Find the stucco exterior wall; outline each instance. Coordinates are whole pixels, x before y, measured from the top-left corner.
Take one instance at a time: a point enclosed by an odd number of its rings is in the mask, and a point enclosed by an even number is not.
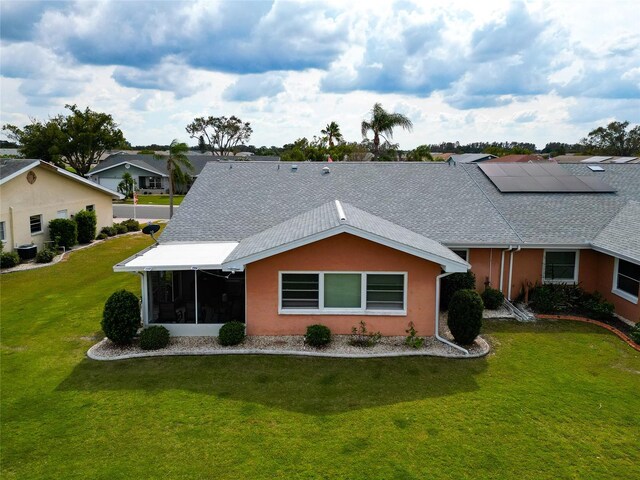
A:
[[[615,260],[614,257],[598,252],[593,252],[598,266],[594,277],[594,281],[596,286],[595,290],[599,291],[606,299],[614,304],[616,314],[636,323],[640,322],[640,302],[636,304],[612,292],[614,281],[613,277]]]
[[[133,165],[130,165],[128,169],[123,164],[104,171],[91,176],[91,180],[108,188],[112,188],[112,185],[117,185],[122,179],[124,173],[130,173],[136,182],[136,189],[140,189],[140,177],[161,176],[146,170],[144,170]],[[162,188],[163,190],[168,188],[168,177],[162,177]],[[157,160],[158,166],[158,170],[161,171],[164,167],[164,162]],[[151,162],[153,162],[154,158],[151,158]]]
[[[413,321],[419,335],[435,335],[435,277],[442,271],[439,265],[348,234],[341,234],[247,265],[246,270],[246,315],[247,335],[281,335],[304,334],[308,325],[319,323],[327,326],[336,334],[350,334],[352,326],[357,326],[361,320],[365,321],[370,332],[380,331],[384,335],[405,335],[409,321]],[[402,316],[370,315],[340,315],[278,314],[279,271],[382,271],[407,272],[407,314]]]
[[[36,175],[36,181],[31,185],[27,180],[27,172],[3,184],[0,190],[0,221],[5,221],[5,247],[7,251],[20,245],[33,243],[38,246],[39,251],[43,246],[44,242],[49,240],[48,229],[48,222],[58,217],[58,211],[67,210],[67,218],[93,204],[96,213],[98,230],[113,223],[112,196],[65,177],[60,174],[41,167],[36,167],[32,170]],[[41,233],[31,234],[30,229],[30,219],[31,215],[42,215],[42,225],[43,229]]]

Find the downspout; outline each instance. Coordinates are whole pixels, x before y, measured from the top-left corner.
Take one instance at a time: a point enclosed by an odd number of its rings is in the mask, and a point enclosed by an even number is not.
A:
[[[435,315],[435,335],[436,339],[460,351],[464,352],[467,357],[469,355],[469,351],[450,341],[444,338],[439,334],[440,299],[440,290],[441,278],[450,275],[455,272],[449,272],[441,274],[436,277],[436,282]]]
[[[138,271],[137,274],[140,275],[141,283],[141,290],[142,294],[141,301],[141,316],[143,327],[145,329],[148,325],[147,314],[148,309],[147,308],[147,295],[146,286],[147,288],[146,281],[146,272],[142,272]]]
[[[513,258],[515,254],[521,250],[521,246],[518,246],[516,250],[511,252],[510,255],[509,276],[508,294],[507,297],[508,300],[511,301],[512,275],[513,265]]]
[[[15,239],[14,230],[14,210],[13,206],[9,206],[9,232],[11,236],[11,240],[12,244],[11,248],[13,249],[13,248],[17,247],[17,243]]]
[[[501,254],[501,258],[500,277],[499,290],[504,293],[503,291],[503,287],[504,267],[504,262],[505,252],[510,252],[513,248],[514,247],[510,245],[508,249],[503,249]]]

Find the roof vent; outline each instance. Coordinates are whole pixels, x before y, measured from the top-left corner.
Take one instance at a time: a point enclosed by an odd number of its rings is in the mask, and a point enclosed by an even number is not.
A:
[[[291,171],[294,172],[296,172],[298,170],[298,166],[297,164],[293,164],[291,167]]]
[[[342,206],[339,200],[335,200],[335,204],[338,215],[340,222],[345,222],[346,220],[346,215]]]
[[[322,173],[325,174],[329,174],[330,172],[330,168],[327,166],[326,166],[322,168]]]
[[[598,165],[588,165],[588,167],[591,171],[596,172],[604,172],[605,170],[604,168]]]

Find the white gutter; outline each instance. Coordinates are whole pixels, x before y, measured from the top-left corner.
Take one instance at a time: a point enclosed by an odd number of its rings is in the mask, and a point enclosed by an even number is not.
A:
[[[435,314],[435,337],[442,342],[460,351],[464,352],[468,357],[469,351],[458,345],[444,338],[439,335],[440,297],[440,292],[441,278],[442,278],[456,272],[449,272],[441,274],[436,277],[436,281]]]
[[[511,301],[512,275],[513,265],[513,260],[514,254],[521,250],[521,246],[518,246],[516,250],[511,252],[510,255],[509,276],[508,294],[507,297],[508,300]]]
[[[501,255],[501,263],[500,276],[499,289],[502,293],[503,290],[503,286],[504,268],[504,260],[505,252],[510,252],[514,247],[510,245],[507,249],[503,249]]]

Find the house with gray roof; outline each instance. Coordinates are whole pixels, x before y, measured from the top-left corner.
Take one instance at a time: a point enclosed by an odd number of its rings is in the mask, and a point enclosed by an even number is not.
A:
[[[586,164],[492,164],[416,162],[406,163],[348,162],[294,164],[244,161],[207,163],[156,245],[114,266],[115,271],[141,272],[143,280],[143,324],[163,324],[175,335],[216,335],[221,325],[228,320],[244,320],[248,335],[302,335],[309,324],[322,323],[336,333],[348,334],[361,321],[385,335],[403,335],[411,321],[420,335],[437,335],[440,280],[450,274],[472,270],[478,291],[490,284],[511,301],[537,283],[579,283],[586,291],[598,291],[615,305],[618,316],[639,322],[640,246],[640,168],[632,164],[609,164],[596,173]]]

